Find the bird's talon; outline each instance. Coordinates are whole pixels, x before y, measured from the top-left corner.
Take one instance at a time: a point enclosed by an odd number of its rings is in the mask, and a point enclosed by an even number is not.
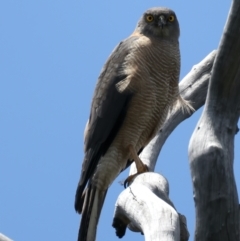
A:
[[[124,188],[126,188],[132,183],[136,176],[142,173],[148,172],[149,171],[148,166],[144,164],[145,165],[143,165],[141,170],[137,170],[139,171],[135,174],[131,175],[127,178],[126,179],[124,182]]]
[[[124,182],[124,188],[128,188],[126,187],[130,186],[130,184],[131,184],[133,180],[138,174],[133,174],[135,175],[131,175],[127,178],[126,179]]]
[[[148,172],[149,170],[148,166],[145,164],[144,163],[144,168],[142,172],[140,173]]]

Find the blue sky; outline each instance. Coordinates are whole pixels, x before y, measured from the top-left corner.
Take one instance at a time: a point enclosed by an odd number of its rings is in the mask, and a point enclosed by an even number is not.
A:
[[[193,65],[202,60],[207,54],[218,46],[230,5],[230,1],[211,0],[193,1],[188,0],[182,1],[173,0],[163,1],[131,1],[127,0],[113,1],[33,0],[9,0],[0,2],[0,124],[1,128],[0,135],[0,231],[16,241],[65,240],[76,240],[80,218],[75,212],[73,206],[76,187],[78,181],[83,154],[83,131],[89,114],[90,104],[95,84],[101,68],[114,47],[133,31],[140,16],[146,9],[156,6],[164,6],[172,8],[177,14],[181,29],[180,41],[182,61],[181,78],[189,72]],[[190,137],[201,114],[202,109],[178,127],[167,141],[160,155],[156,169],[168,179],[170,184],[170,196],[179,212],[186,215],[192,241],[193,239],[195,220],[193,197],[187,150]],[[109,190],[102,213],[98,229],[97,240],[118,240],[111,225],[115,202],[118,195],[123,189],[119,182],[127,177],[128,170],[117,178]],[[237,186],[240,187],[240,153],[238,149],[240,140],[239,133],[236,137],[235,167]],[[128,231],[123,240],[144,240],[144,236]]]

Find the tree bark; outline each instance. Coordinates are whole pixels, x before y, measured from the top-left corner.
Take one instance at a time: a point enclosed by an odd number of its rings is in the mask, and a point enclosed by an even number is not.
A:
[[[10,239],[6,236],[0,233],[0,241],[14,241]]]
[[[137,176],[132,184],[120,194],[117,200],[114,216],[113,225],[116,229],[116,233],[118,237],[122,237],[125,233],[126,227],[128,226],[130,230],[144,234],[146,241],[158,241],[162,240],[167,241],[180,241],[180,227],[178,214],[168,196],[169,192],[168,181],[160,174],[148,172]]]
[[[191,172],[194,190],[194,198],[196,210],[196,220],[195,241],[239,241],[239,210],[238,197],[233,170],[234,146],[234,137],[237,130],[237,124],[240,112],[240,12],[240,0],[235,0],[232,4],[228,19],[227,21],[213,68],[213,71],[209,86],[205,107],[201,117],[191,138],[189,146],[189,155]]]
[[[166,179],[159,174],[153,173],[146,173],[137,176],[132,184],[120,194],[116,204],[116,208],[113,222],[113,226],[116,230],[116,235],[119,237],[124,237],[127,226],[130,230],[144,233],[146,240],[156,241],[161,240],[178,241],[176,240],[187,241],[189,237],[189,234],[187,230],[185,217],[177,212],[174,207],[168,196],[168,183]],[[180,82],[180,91],[183,98],[191,102],[195,110],[199,108],[204,104],[208,86],[208,82],[211,75],[211,71],[216,53],[216,51],[213,51],[202,61],[198,65],[194,66],[190,73]],[[171,112],[162,128],[157,135],[143,151],[140,158],[146,163],[151,171],[153,171],[157,160],[158,155],[165,141],[177,125],[190,116],[190,113],[182,112],[181,108],[177,108]],[[131,174],[135,173],[134,167],[131,167]]]

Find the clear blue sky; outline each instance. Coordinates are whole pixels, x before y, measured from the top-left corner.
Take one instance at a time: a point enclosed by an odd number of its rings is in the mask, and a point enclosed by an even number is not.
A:
[[[134,1],[124,0],[120,1],[40,0],[8,0],[0,2],[0,173],[0,231],[16,241],[69,240],[76,240],[80,218],[75,212],[73,206],[76,186],[78,181],[83,154],[83,130],[89,114],[90,103],[97,78],[103,65],[113,48],[133,31],[140,16],[147,9],[154,6],[166,6],[174,9],[178,16],[181,28],[180,42],[182,59],[181,78],[189,72],[193,65],[202,60],[209,52],[218,47],[219,42],[230,6],[230,1],[211,0],[193,1],[189,0],[181,1],[176,0],[160,1]],[[180,213],[186,215],[191,236],[190,240],[193,240],[195,220],[192,186],[188,161],[187,150],[190,137],[201,114],[201,109],[192,117],[180,125],[167,141],[160,155],[156,170],[164,175],[170,182],[170,197]],[[102,213],[98,229],[97,240],[118,240],[111,225],[115,201],[118,195],[123,189],[119,182],[127,177],[128,170],[118,177],[109,190]],[[236,137],[235,169],[238,188],[240,187],[240,138],[238,133]],[[127,231],[124,240],[144,240],[143,236]]]

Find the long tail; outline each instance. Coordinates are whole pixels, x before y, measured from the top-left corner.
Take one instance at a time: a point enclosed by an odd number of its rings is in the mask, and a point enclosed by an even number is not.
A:
[[[107,191],[98,190],[95,186],[89,184],[85,191],[84,192],[81,199],[82,209],[81,207],[82,216],[79,231],[78,237],[78,241],[95,241],[98,221],[105,198]]]

